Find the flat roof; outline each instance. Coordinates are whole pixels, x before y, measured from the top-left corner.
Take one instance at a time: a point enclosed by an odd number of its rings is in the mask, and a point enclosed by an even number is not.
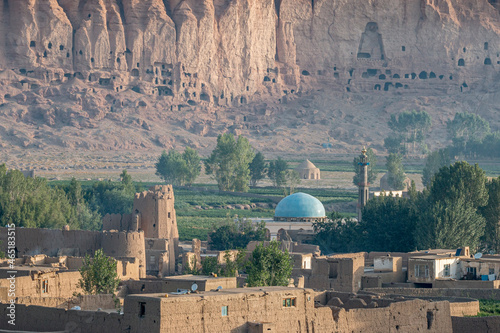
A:
[[[264,295],[268,293],[284,293],[288,292],[292,293],[297,292],[309,292],[313,293],[313,290],[308,288],[295,288],[276,286],[270,287],[253,287],[245,288],[223,289],[219,291],[208,291],[184,294],[161,293],[141,294],[134,294],[126,296],[126,298],[145,299],[159,299],[167,301],[171,300],[175,300],[181,298],[202,298],[207,297],[235,295],[248,294],[260,294]],[[168,297],[164,296],[168,295]]]
[[[197,281],[213,280],[226,279],[231,279],[234,277],[219,277],[200,275],[180,275],[176,276],[171,276],[163,277],[162,280],[178,280]]]

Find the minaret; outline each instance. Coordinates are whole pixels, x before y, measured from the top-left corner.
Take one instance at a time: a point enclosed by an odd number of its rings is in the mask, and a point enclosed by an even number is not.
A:
[[[362,209],[366,204],[368,200],[369,196],[368,170],[368,164],[369,166],[368,158],[366,154],[367,151],[365,147],[361,152],[359,165],[360,169],[360,173],[361,179],[360,183],[358,184],[359,188],[358,201],[358,221],[361,221],[362,217]]]

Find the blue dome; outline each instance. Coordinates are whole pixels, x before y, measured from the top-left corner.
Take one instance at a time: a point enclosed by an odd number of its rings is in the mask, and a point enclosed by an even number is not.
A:
[[[317,218],[321,218],[326,216],[324,206],[319,200],[312,196],[305,193],[299,192],[288,196],[281,200],[278,204],[275,210],[275,217],[294,217]]]

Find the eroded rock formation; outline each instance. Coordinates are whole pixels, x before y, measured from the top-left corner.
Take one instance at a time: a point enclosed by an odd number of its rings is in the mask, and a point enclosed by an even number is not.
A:
[[[211,135],[210,124],[224,119],[224,109],[264,100],[286,103],[296,95],[320,87],[346,93],[366,92],[383,93],[459,93],[471,90],[485,92],[492,90],[500,60],[500,16],[496,0],[146,0],[5,0],[0,6],[0,54],[2,115],[12,121],[51,126],[72,126],[78,128],[96,128],[98,121],[132,122],[147,130],[150,126],[142,119],[123,119],[122,109],[135,108],[138,114],[149,114],[166,110],[171,112],[200,108],[211,117],[189,120],[195,135]],[[31,146],[36,133],[17,135],[21,146]],[[131,147],[148,146],[148,142],[167,141],[171,139],[148,138],[134,141]],[[172,121],[173,117],[157,115],[164,122]],[[129,147],[119,139],[116,148]],[[259,115],[260,107],[252,109]],[[85,147],[83,141],[74,145]],[[0,130],[8,132],[8,126]]]

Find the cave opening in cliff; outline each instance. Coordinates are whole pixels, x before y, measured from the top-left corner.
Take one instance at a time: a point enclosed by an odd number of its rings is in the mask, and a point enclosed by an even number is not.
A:
[[[48,44],[48,49],[51,49],[52,48],[52,44],[50,41]]]
[[[131,72],[131,76],[137,77],[139,76],[139,72],[138,69],[133,69]]]
[[[393,78],[398,79],[400,78],[400,75],[399,74],[395,74],[394,73]]]
[[[386,79],[386,75],[382,74],[379,76],[380,81],[381,80],[385,80]]]
[[[381,85],[380,84],[376,84],[374,87],[374,90],[381,90]]]
[[[406,51],[406,47],[404,46],[402,46],[402,51],[405,52]]]
[[[400,83],[396,83],[395,86],[396,89],[401,88],[404,86]]]
[[[91,63],[94,63],[94,58],[92,56],[91,60]]]
[[[405,74],[405,78],[408,79],[409,79],[409,74]]]
[[[70,57],[70,53],[68,52],[67,51],[66,57],[69,58]]]
[[[197,102],[193,100],[188,100],[187,103],[192,106],[196,106],[197,104]]]
[[[420,79],[427,79],[428,77],[428,75],[426,71],[422,71],[421,73],[420,71],[419,78]]]
[[[463,50],[464,54],[466,52],[466,48],[464,46]]]
[[[390,82],[386,82],[384,86],[384,91],[389,91],[389,89],[392,85],[393,88],[393,84]]]
[[[334,73],[334,77],[335,79],[339,79],[339,73]]]
[[[377,69],[367,69],[367,73],[369,77],[373,77],[377,75],[378,72]]]
[[[416,78],[417,77],[416,73],[411,73],[411,76],[412,80]]]
[[[47,58],[47,51],[44,51],[43,56],[45,58]]]
[[[429,77],[431,79],[436,78],[436,74],[434,72],[430,72]]]
[[[205,93],[201,93],[200,96],[200,100],[209,101],[210,101],[210,99],[209,95]]]
[[[488,50],[489,44],[490,43],[486,42],[484,44],[484,50]]]
[[[444,77],[444,75],[440,75],[439,78],[441,81]]]
[[[247,99],[245,97],[241,97],[240,99],[240,103],[243,104],[247,104]]]
[[[465,61],[462,57],[460,60],[459,58],[458,65],[458,66],[463,67],[465,66]]]
[[[301,74],[305,76],[309,76],[310,74],[307,70],[303,70]]]
[[[64,45],[60,45],[59,47],[60,51],[64,50]]]
[[[36,42],[35,41],[31,41],[30,43],[30,47],[34,48],[35,46],[36,48]]]
[[[484,63],[484,65],[492,65],[491,59],[489,58],[485,58]]]

